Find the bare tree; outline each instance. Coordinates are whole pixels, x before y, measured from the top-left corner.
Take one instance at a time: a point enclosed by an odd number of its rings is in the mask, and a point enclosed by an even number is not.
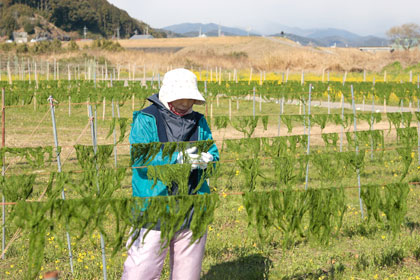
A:
[[[392,41],[401,46],[406,50],[408,50],[413,47],[418,45],[419,44],[420,34],[420,26],[414,23],[407,23],[409,24],[404,24],[400,26],[395,26],[391,28],[387,31],[387,35]]]

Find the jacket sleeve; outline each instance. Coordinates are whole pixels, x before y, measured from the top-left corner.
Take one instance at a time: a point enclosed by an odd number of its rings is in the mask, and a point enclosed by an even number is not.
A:
[[[130,145],[130,149],[132,149],[132,144],[141,143],[146,143],[159,142],[157,131],[156,122],[153,116],[148,115],[140,112],[135,117],[133,121],[131,130],[129,138]],[[162,150],[160,150],[153,159],[149,160],[147,165],[159,165],[172,164],[176,163],[177,152],[172,155],[172,157],[167,156],[162,159]],[[140,166],[141,159],[138,159],[133,166]]]
[[[207,122],[205,118],[203,117],[202,117],[199,124],[202,131],[201,140],[213,140],[212,134]],[[210,148],[208,152],[213,156],[213,161],[219,161],[219,157],[220,158],[218,150],[216,144],[213,144]]]

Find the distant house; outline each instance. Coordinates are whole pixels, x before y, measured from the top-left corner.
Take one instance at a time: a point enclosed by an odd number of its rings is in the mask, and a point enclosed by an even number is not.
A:
[[[26,32],[13,32],[13,36],[14,42],[19,43],[27,43],[28,41],[28,33]]]
[[[152,39],[155,38],[151,35],[134,35],[129,39],[132,40],[139,40],[148,39]]]

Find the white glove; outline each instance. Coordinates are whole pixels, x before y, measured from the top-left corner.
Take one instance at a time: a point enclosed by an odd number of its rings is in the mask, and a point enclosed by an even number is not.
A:
[[[201,155],[196,154],[197,150],[196,146],[191,148],[185,150],[185,157],[183,152],[179,152],[178,156],[177,157],[177,163],[187,163],[191,164],[191,170],[197,169],[198,168],[202,169],[206,169],[209,162],[213,161],[213,157],[210,153],[206,152],[202,152]]]
[[[213,157],[210,153],[206,152],[202,152],[199,158],[198,159],[198,164],[193,164],[192,167],[197,168],[203,169],[203,170],[207,168],[207,164],[212,161],[213,161]]]
[[[208,152],[202,152],[201,154],[201,158],[202,162],[206,163],[206,164],[212,161],[213,161],[214,157]]]
[[[192,147],[190,148],[185,150],[185,155],[182,151],[178,153],[177,159],[177,163],[183,164],[184,163],[191,163],[189,159],[196,157],[194,156],[199,156],[195,153],[197,152],[197,148],[196,147]]]

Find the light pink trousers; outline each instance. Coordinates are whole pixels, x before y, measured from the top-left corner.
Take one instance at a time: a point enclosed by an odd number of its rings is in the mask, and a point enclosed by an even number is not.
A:
[[[146,280],[159,279],[161,274],[165,258],[169,248],[170,252],[170,279],[175,280],[196,280],[200,279],[201,269],[207,234],[192,244],[190,242],[192,235],[192,231],[188,230],[184,230],[177,232],[170,242],[169,247],[161,251],[160,231],[152,230],[147,234],[143,241],[143,237],[146,230],[142,229],[138,238],[134,242],[127,252],[128,256],[124,264],[124,268],[122,280]],[[132,243],[131,236],[126,244]]]

